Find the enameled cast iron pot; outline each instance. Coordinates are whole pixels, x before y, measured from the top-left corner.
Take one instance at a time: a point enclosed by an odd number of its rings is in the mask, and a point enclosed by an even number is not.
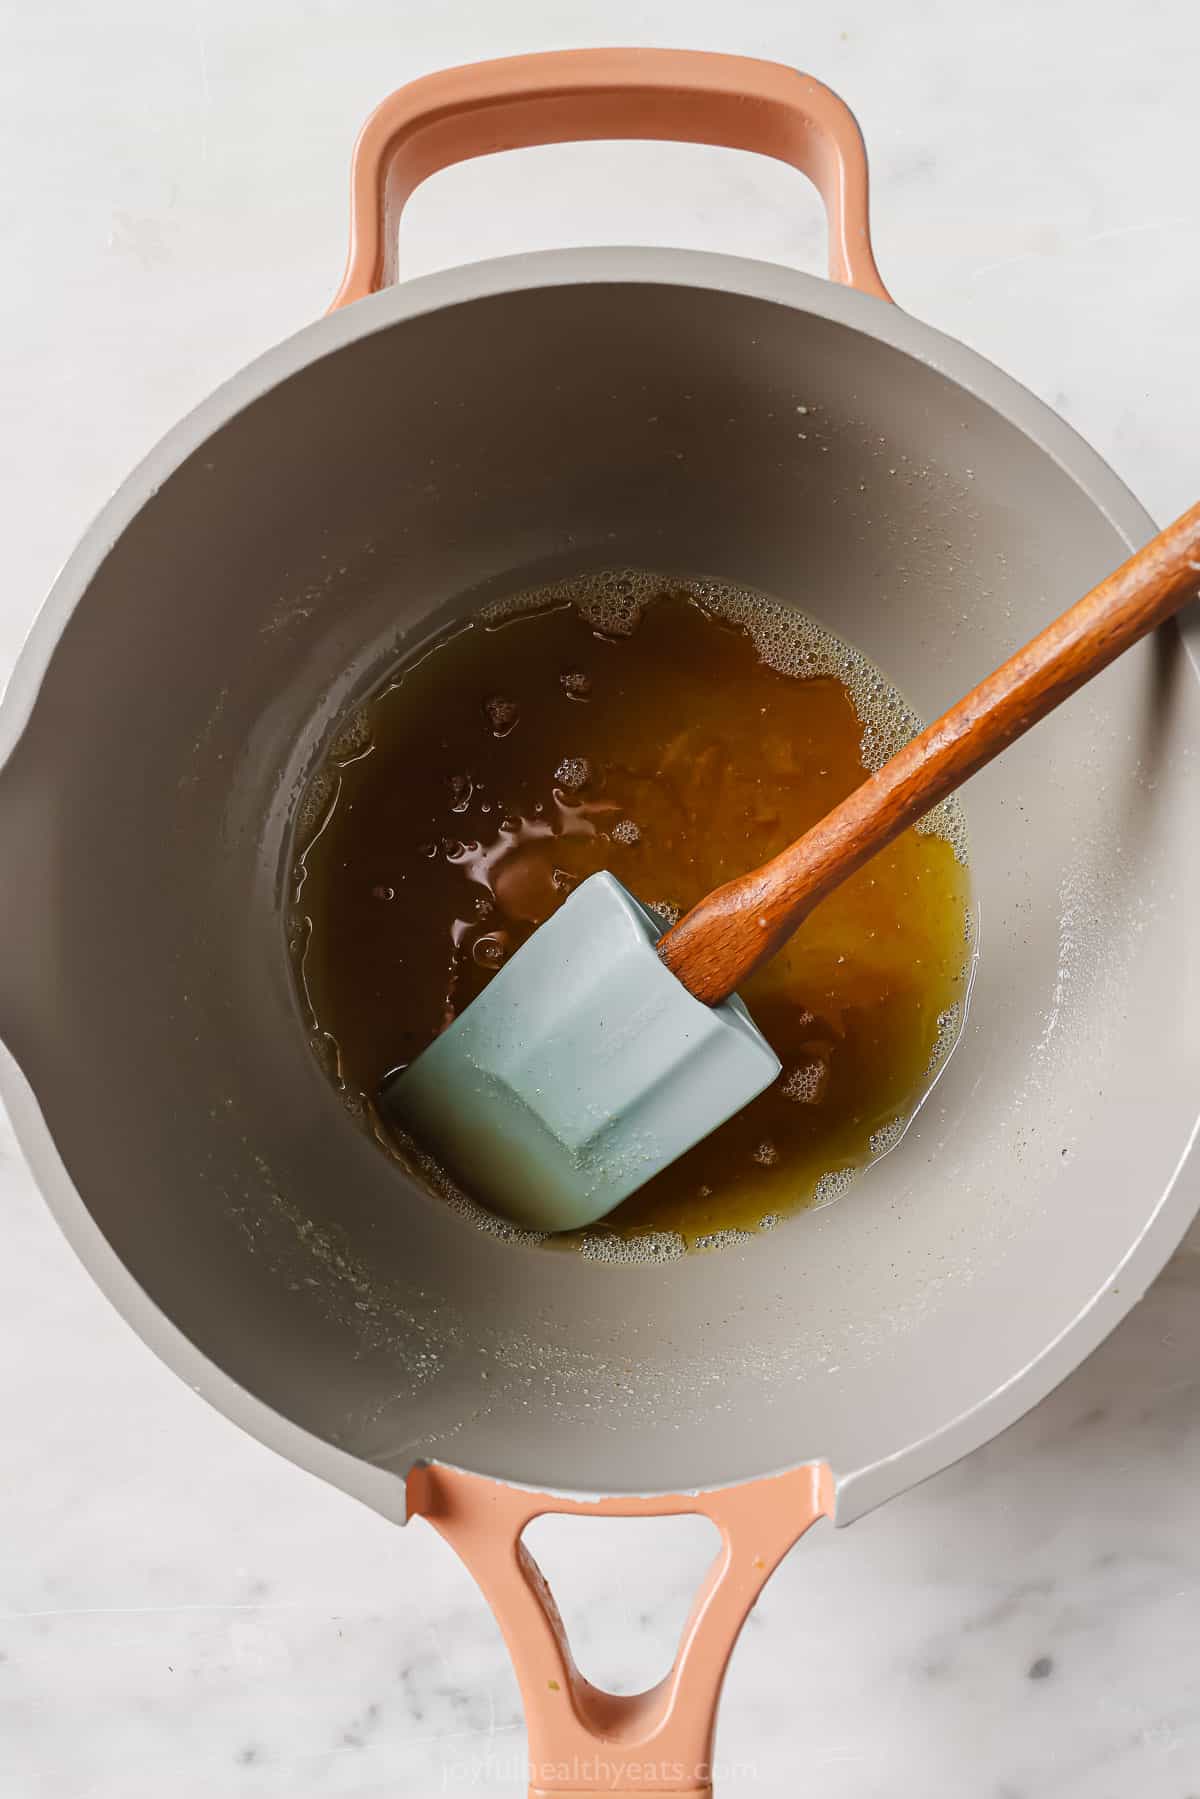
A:
[[[1190,1150],[1200,1107],[1196,791],[1200,704],[1194,619],[1141,646],[973,782],[967,798],[982,929],[971,1020],[956,1055],[902,1143],[838,1202],[737,1247],[632,1269],[500,1242],[412,1185],[349,1116],[312,1058],[292,990],[281,914],[299,795],[338,719],[396,654],[487,594],[587,567],[631,565],[745,581],[808,609],[863,649],[927,714],[939,710],[1147,537],[1152,523],[1112,471],[1052,413],[996,368],[890,305],[868,245],[866,159],[853,117],[820,83],[775,65],[685,52],[600,51],[524,58],[449,72],[395,93],[367,123],[354,159],[352,255],[334,311],[240,373],[165,438],[94,523],[53,587],[0,711],[0,1072],[21,1143],[69,1239],[114,1302],[181,1377],[261,1439],[395,1519],[423,1511],[470,1563],[501,1617],[525,1692],[535,1790],[704,1792],[716,1695],[735,1632],[772,1566],[818,1514],[847,1522],[1001,1430],[1075,1366],[1138,1298],[1173,1249],[1198,1201]],[[449,162],[511,146],[617,136],[704,141],[776,155],[817,183],[829,217],[832,280],[722,256],[645,249],[575,250],[510,258],[395,286],[396,217],[415,184]],[[519,1530],[546,1510],[710,1514],[726,1540],[664,1686],[634,1701],[602,1695],[575,1675]]]

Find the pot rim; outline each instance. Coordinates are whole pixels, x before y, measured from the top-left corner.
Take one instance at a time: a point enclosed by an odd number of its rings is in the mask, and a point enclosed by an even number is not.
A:
[[[1154,533],[1152,518],[1100,455],[1047,405],[982,355],[881,299],[787,267],[713,252],[642,247],[542,250],[448,269],[391,287],[314,321],[244,366],[170,429],[137,465],[88,527],[60,571],[26,638],[0,702],[0,777],[26,729],[62,631],[107,554],[152,495],[201,444],[242,410],[315,360],[394,325],[445,307],[532,289],[594,283],[693,286],[778,304],[844,324],[913,358],[981,400],[1029,438],[1071,478],[1132,550]],[[154,1352],[202,1397],[260,1441],[399,1522],[405,1519],[405,1470],[381,1469],[316,1437],[250,1394],[193,1345],[140,1286],[107,1243],[61,1161],[35,1095],[11,1054],[0,1041],[0,1093],[38,1186],[70,1243],[100,1288]],[[835,1470],[838,1524],[846,1523],[981,1445],[1024,1413],[1085,1359],[1139,1299],[1175,1249],[1200,1201],[1200,1181],[1181,1179],[1195,1143],[1195,1130],[1172,1176],[1110,1282],[1042,1352],[978,1405],[894,1455],[856,1470]],[[1200,680],[1200,630],[1194,617],[1184,624],[1190,667]]]
[[[778,264],[705,251],[620,246],[554,249],[465,264],[400,283],[312,321],[232,374],[158,440],[94,517],[53,582],[25,638],[0,701],[0,767],[2,771],[31,716],[41,683],[67,619],[111,548],[144,505],[191,453],[242,410],[314,361],[401,322],[450,306],[532,289],[594,283],[694,286],[767,301],[845,324],[925,364],[988,405],[1035,442],[1063,468],[1133,549],[1154,534],[1154,520],[1100,455],[1044,402],[984,356],[890,303],[821,277]]]

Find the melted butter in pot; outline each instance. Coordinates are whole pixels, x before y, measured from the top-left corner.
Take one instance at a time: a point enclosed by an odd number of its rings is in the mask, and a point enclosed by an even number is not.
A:
[[[400,667],[337,739],[304,804],[295,871],[296,962],[316,1046],[346,1096],[369,1113],[387,1076],[420,1053],[582,878],[605,867],[669,922],[711,889],[772,855],[812,825],[918,726],[909,709],[866,660],[800,615],[747,591],[626,574],[577,581],[493,608]],[[924,829],[910,830],[823,903],[773,961],[744,986],[743,997],[784,1064],[778,1083],[581,1238],[590,1254],[638,1254],[653,1245],[708,1247],[838,1193],[854,1171],[895,1145],[953,1043],[963,1014],[970,948],[969,887],[960,814],[949,805]]]

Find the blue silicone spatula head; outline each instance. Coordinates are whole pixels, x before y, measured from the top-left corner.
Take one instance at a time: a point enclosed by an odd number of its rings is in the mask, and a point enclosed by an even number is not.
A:
[[[578,1229],[598,1219],[755,1097],[778,1076],[780,1062],[736,995],[713,1007],[693,997],[655,952],[664,924],[607,872],[590,876],[511,958],[482,992],[386,1091],[385,1108],[483,1204],[527,1227],[552,1232]]]

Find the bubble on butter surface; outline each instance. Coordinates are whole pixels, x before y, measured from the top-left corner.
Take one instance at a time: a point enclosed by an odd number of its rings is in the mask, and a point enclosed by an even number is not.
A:
[[[820,1177],[815,1185],[811,1204],[814,1209],[829,1203],[841,1197],[851,1186],[858,1171],[854,1168],[845,1168],[826,1172]]]
[[[686,1246],[683,1236],[673,1231],[645,1232],[625,1238],[601,1231],[593,1231],[579,1237],[575,1245],[582,1256],[598,1262],[625,1265],[666,1263],[685,1254]]]
[[[814,1057],[813,1059],[796,1065],[786,1072],[781,1084],[781,1092],[784,1097],[798,1104],[813,1105],[820,1103],[828,1082],[829,1066],[827,1059]]]
[[[933,1075],[939,1071],[958,1039],[962,1023],[962,1004],[956,1001],[937,1016],[937,1033],[930,1057],[927,1073]]]
[[[297,842],[307,849],[326,821],[340,785],[338,777],[323,767],[308,782],[302,794],[297,813],[296,832]]]
[[[579,756],[568,756],[561,759],[555,771],[554,777],[557,784],[570,793],[580,792],[588,785],[592,778],[592,767],[586,758]]]
[[[370,719],[366,710],[360,707],[339,723],[337,732],[330,745],[328,753],[331,762],[343,763],[356,759],[371,747],[372,736]]]
[[[724,1248],[753,1242],[755,1233],[737,1227],[728,1227],[696,1237],[694,1245],[697,1250],[703,1251]]]
[[[907,1117],[897,1116],[876,1130],[869,1139],[869,1145],[872,1155],[878,1158],[890,1152],[901,1141],[910,1121]]]

